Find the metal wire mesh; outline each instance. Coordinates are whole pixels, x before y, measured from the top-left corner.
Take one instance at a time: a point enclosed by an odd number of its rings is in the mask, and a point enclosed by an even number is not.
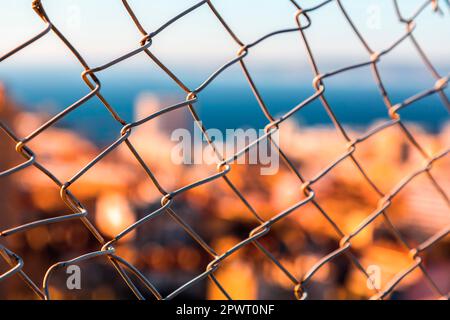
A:
[[[430,95],[438,95],[446,109],[450,109],[450,102],[444,91],[448,84],[450,75],[442,76],[434,67],[414,35],[417,18],[429,7],[440,11],[438,0],[427,0],[408,18],[404,17],[397,0],[393,0],[399,23],[405,24],[406,31],[401,37],[384,50],[378,52],[374,51],[355,25],[340,0],[323,1],[311,8],[302,8],[297,1],[290,0],[297,27],[274,31],[251,43],[245,44],[227,23],[211,1],[204,0],[175,16],[153,31],[146,31],[127,0],[122,0],[124,8],[143,37],[138,48],[98,67],[91,67],[77,50],[52,22],[52,18],[45,12],[45,1],[34,0],[31,7],[43,21],[44,27],[38,34],[0,57],[0,62],[10,58],[50,33],[54,34],[76,58],[84,69],[82,78],[91,91],[25,137],[19,137],[0,121],[1,129],[16,143],[16,151],[25,158],[23,163],[0,173],[0,177],[8,176],[31,166],[38,169],[57,185],[70,214],[32,222],[1,231],[0,236],[5,237],[26,231],[39,226],[73,220],[81,220],[98,241],[98,251],[88,253],[70,260],[56,263],[47,270],[41,286],[33,282],[23,269],[24,260],[6,247],[0,246],[0,254],[10,266],[10,270],[0,276],[0,280],[16,275],[20,277],[40,299],[51,299],[49,283],[55,270],[81,261],[106,257],[115,268],[120,276],[137,298],[143,299],[144,295],[138,287],[144,287],[158,299],[171,299],[203,279],[209,278],[228,299],[232,298],[214,274],[226,259],[246,246],[255,245],[291,282],[296,299],[305,299],[308,295],[307,284],[322,267],[340,255],[346,255],[370,282],[370,276],[352,250],[352,240],[377,218],[382,217],[398,240],[410,254],[411,262],[408,268],[400,272],[381,290],[376,289],[374,299],[385,299],[402,280],[415,270],[420,270],[438,298],[448,298],[448,293],[442,292],[424,266],[422,254],[448,235],[450,226],[443,226],[442,230],[418,246],[412,247],[403,237],[390,218],[388,212],[397,194],[418,176],[426,176],[448,206],[450,198],[432,175],[433,164],[448,155],[448,149],[434,155],[428,154],[403,122],[400,111]],[[155,118],[178,109],[187,108],[210,144],[214,149],[214,144],[208,136],[196,111],[199,93],[209,86],[223,71],[235,64],[239,64],[267,120],[266,133],[226,160],[217,150],[217,173],[213,175],[172,191],[165,190],[129,139],[135,128]],[[89,215],[85,208],[69,190],[75,183],[119,145],[125,145],[144,169],[151,181],[161,193],[161,206],[121,232],[112,239],[106,241],[89,219]],[[169,215],[212,257],[204,272],[165,296],[134,266],[116,253],[115,246],[123,237],[159,215]],[[158,35],[185,16],[202,7],[208,7],[212,15],[216,17],[228,34],[240,47],[236,57],[216,70],[197,88],[191,89],[152,53],[152,43],[158,41]],[[39,162],[39,155],[34,153],[29,146],[29,142],[91,99],[99,99],[112,116],[122,127],[119,138],[105,149],[93,160],[67,181],[62,181]],[[270,113],[246,65],[246,57],[251,54],[252,49],[269,38],[277,36],[284,33],[298,33],[305,49],[315,76],[313,80],[314,94],[278,118]],[[259,224],[245,239],[222,254],[218,254],[172,208],[173,200],[179,195],[199,186],[210,183],[217,179],[223,179]],[[185,100],[167,107],[135,122],[127,123],[120,116],[102,94],[98,73],[141,53],[145,55],[173,80],[187,95]],[[269,139],[278,151],[280,156],[296,176],[305,196],[304,200],[266,220],[262,219],[229,177],[232,161],[243,156],[264,139]],[[272,138],[284,121],[315,100],[320,101],[336,128],[336,132],[348,142],[348,150],[312,179],[307,181]],[[258,239],[270,232],[273,225],[308,203],[316,207],[326,219],[341,239],[339,248],[325,256],[298,280]],[[325,94],[327,78],[366,66],[372,68],[374,80],[384,100],[390,119],[356,139],[350,138],[344,127],[337,118]],[[346,158],[354,162],[354,170],[360,173],[369,186],[379,195],[379,206],[349,234],[344,233],[317,201],[313,185]],[[358,146],[372,136],[381,134],[386,128],[398,126],[405,136],[422,155],[426,164],[404,178],[394,189],[384,192],[372,181],[355,155]],[[321,73],[309,43],[307,30],[314,22],[314,16],[331,3],[335,3],[367,52],[368,58],[366,62],[350,65],[331,72]],[[435,87],[397,103],[393,102],[378,69],[379,62],[394,49],[407,40],[411,42],[436,82]]]

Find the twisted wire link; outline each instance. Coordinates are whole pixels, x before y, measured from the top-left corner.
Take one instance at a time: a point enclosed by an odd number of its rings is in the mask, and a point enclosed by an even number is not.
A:
[[[0,239],[41,226],[80,219],[98,242],[98,250],[64,261],[58,262],[49,267],[40,286],[33,282],[24,270],[24,262],[20,256],[0,244],[0,255],[11,268],[0,276],[0,281],[17,274],[40,299],[51,299],[50,285],[52,276],[57,270],[72,264],[92,259],[106,258],[114,267],[131,292],[139,299],[145,299],[144,289],[157,299],[171,299],[201,281],[209,279],[228,300],[233,297],[215,275],[226,259],[248,245],[253,245],[291,281],[294,295],[298,299],[306,299],[308,295],[308,284],[319,270],[344,254],[369,281],[374,282],[352,248],[352,240],[380,216],[400,243],[404,246],[412,260],[409,267],[401,271],[380,290],[375,287],[372,299],[383,299],[389,296],[403,279],[416,270],[420,270],[430,287],[439,298],[448,298],[449,294],[441,290],[424,265],[426,251],[444,239],[450,233],[450,226],[444,226],[442,230],[417,246],[412,247],[391,220],[387,212],[398,193],[419,176],[425,175],[449,207],[449,196],[432,174],[433,164],[449,155],[448,148],[432,156],[423,148],[402,120],[400,111],[431,95],[438,95],[444,107],[450,110],[449,100],[444,90],[448,85],[450,75],[441,76],[414,35],[417,19],[429,7],[440,12],[440,1],[426,0],[408,19],[403,16],[397,0],[392,1],[399,23],[406,25],[406,32],[386,48],[375,52],[356,25],[340,0],[319,1],[314,7],[304,8],[296,0],[288,0],[293,9],[293,16],[296,27],[276,30],[246,44],[226,21],[211,0],[200,1],[173,17],[151,32],[147,31],[127,0],[121,0],[123,7],[142,37],[135,49],[97,67],[91,67],[78,51],[51,20],[44,8],[45,0],[32,0],[32,8],[45,25],[43,30],[0,57],[0,62],[10,59],[33,43],[53,32],[83,68],[81,77],[90,92],[82,97],[24,137],[19,137],[1,120],[0,127],[16,145],[16,152],[24,158],[24,162],[0,173],[0,178],[14,174],[32,166],[47,176],[60,189],[60,198],[72,213],[31,222],[0,231]],[[90,221],[89,213],[69,189],[97,164],[121,145],[125,145],[161,195],[160,206],[123,230],[112,239],[106,240]],[[217,158],[217,172],[170,192],[161,183],[129,139],[134,129],[160,116],[179,109],[187,109]],[[126,235],[162,215],[170,216],[211,258],[204,272],[191,279],[166,296],[136,267],[116,252],[117,243]],[[225,63],[195,88],[190,88],[159,58],[152,51],[152,45],[164,30],[184,17],[205,6],[239,48],[236,57]],[[228,158],[221,154],[204,127],[196,109],[198,94],[205,90],[223,72],[234,65],[239,65],[257,102],[268,121],[264,134]],[[92,99],[98,99],[121,128],[117,139],[66,181],[62,181],[39,162],[39,156],[29,147],[29,143],[55,124]],[[286,33],[297,33],[303,45],[314,75],[312,86],[314,93],[278,117],[272,115],[246,64],[246,57],[252,54],[252,49],[268,39]],[[185,100],[166,107],[133,122],[126,122],[102,94],[99,73],[142,52],[187,95]],[[258,225],[250,231],[247,237],[222,253],[218,253],[173,208],[175,199],[190,190],[212,182],[222,178],[232,192],[242,203]],[[304,198],[285,210],[272,214],[271,218],[265,220],[250,203],[229,176],[232,162],[245,155],[264,140],[269,141],[289,169],[298,178]],[[318,100],[333,123],[338,134],[346,140],[347,150],[324,168],[312,178],[307,179],[272,137],[284,122],[305,107]],[[307,204],[313,205],[327,221],[339,238],[336,249],[324,256],[299,278],[292,274],[284,264],[261,243],[260,239],[270,233],[272,226],[288,216],[299,212]],[[357,138],[351,138],[335,113],[326,96],[326,79],[355,69],[371,67],[374,79],[391,119],[376,126]],[[379,195],[379,205],[351,232],[346,234],[319,203],[313,186],[346,159],[351,161],[368,186]],[[418,150],[425,162],[423,166],[405,177],[392,190],[385,192],[373,181],[355,154],[360,144],[392,127],[399,127],[409,142]],[[308,40],[308,29],[314,22],[313,16],[324,8],[332,5],[337,6],[368,55],[369,60],[323,73],[319,69],[316,58]],[[378,68],[379,62],[401,44],[409,40],[436,82],[435,86],[397,103],[393,102],[385,86]]]

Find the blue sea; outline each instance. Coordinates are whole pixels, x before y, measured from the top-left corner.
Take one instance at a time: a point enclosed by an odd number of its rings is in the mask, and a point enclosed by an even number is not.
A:
[[[25,109],[53,115],[70,105],[88,93],[88,89],[80,77],[80,70],[64,69],[35,68],[19,70],[0,70],[0,81],[5,84],[10,95]],[[236,66],[217,78],[198,96],[199,100],[196,107],[206,127],[223,130],[227,128],[263,128],[267,121],[239,68]],[[344,74],[326,80],[326,96],[339,120],[345,125],[363,129],[381,119],[388,119],[385,105],[368,68],[365,72]],[[102,85],[101,93],[127,122],[135,119],[135,105],[140,96],[150,94],[159,98],[162,107],[185,100],[185,93],[162,73],[147,73],[141,70],[120,70],[110,73],[99,74]],[[288,70],[280,73],[270,69],[254,72],[254,78],[259,90],[271,113],[275,115],[283,114],[314,93],[311,82],[312,77],[309,70],[293,73]],[[60,126],[76,129],[92,140],[99,144],[107,143],[116,138],[120,127],[114,122],[100,102],[95,97],[56,124]],[[406,67],[384,71],[387,89],[394,103],[399,102],[419,92],[433,87],[434,81],[426,71],[412,71]],[[404,109],[401,113],[402,119],[422,125],[426,130],[437,133],[449,119],[449,114],[437,95],[433,95]],[[302,126],[331,125],[331,120],[318,100],[295,113],[294,119]],[[207,70],[201,71],[183,70],[182,74],[188,85],[193,88],[199,85],[208,75]],[[170,115],[166,115],[166,121],[170,121]]]

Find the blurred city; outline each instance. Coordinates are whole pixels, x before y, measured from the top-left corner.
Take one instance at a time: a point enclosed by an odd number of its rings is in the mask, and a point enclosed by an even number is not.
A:
[[[119,149],[102,161],[88,174],[73,186],[73,191],[90,213],[90,218],[105,236],[112,237],[159,205],[160,196],[136,161],[130,157],[127,149]],[[160,288],[169,292],[203,271],[210,258],[169,216],[161,216],[144,225],[120,242],[117,252],[142,270]],[[175,202],[175,210],[218,252],[222,252],[245,237],[256,225],[256,221],[222,180],[192,190]],[[262,242],[299,277],[320,258],[337,248],[339,237],[315,208],[306,205],[275,227]],[[38,282],[50,264],[96,249],[96,242],[80,221],[69,222],[40,227],[4,239],[11,250],[20,254],[28,264],[25,268]],[[2,213],[1,222],[3,229],[36,220],[60,215],[68,210],[59,195],[59,191],[45,175],[31,167],[1,180]],[[377,196],[355,170],[351,161],[344,161],[315,186],[319,201],[340,227],[347,232],[352,231],[377,205]],[[293,299],[290,282],[265,258],[253,247],[245,247],[216,273],[236,299],[272,298]],[[388,214],[410,243],[420,243],[449,223],[448,207],[425,178],[420,178],[399,194]],[[391,189],[404,176],[422,165],[421,157],[396,129],[392,128],[360,146],[357,153],[373,179],[386,190]],[[257,166],[235,165],[231,174],[232,180],[264,218],[270,218],[276,212],[282,211],[301,199],[301,190],[297,178],[283,165],[275,176],[261,176]],[[173,143],[162,122],[157,120],[150,125],[137,129],[132,138],[134,145],[167,189],[175,189],[214,172],[215,167],[172,165],[170,156]],[[332,128],[306,128],[302,130],[293,122],[281,130],[281,145],[307,177],[311,177],[345,151],[345,145]],[[58,177],[69,177],[100,153],[100,149],[74,131],[52,127],[32,146]],[[409,263],[408,254],[381,220],[379,219],[354,240],[353,248],[357,249],[364,264],[381,266],[383,281],[388,280]],[[130,294],[113,268],[100,258],[82,264],[82,290],[70,291],[64,288],[64,272],[60,276],[60,286],[51,286],[58,298],[81,298],[90,299],[129,298]],[[346,258],[340,258],[323,269],[314,277],[312,298],[365,298],[371,294],[363,277]],[[1,114],[21,136],[45,120],[42,116],[22,110],[1,91]],[[429,255],[432,275],[445,291],[450,289],[449,272],[449,241],[432,249]],[[396,293],[402,298],[426,298],[430,293],[418,272],[404,280]],[[2,298],[33,298],[33,293],[18,279],[12,278],[0,285]],[[416,127],[413,132],[435,152],[449,144],[450,125],[439,134],[431,135]],[[206,281],[179,296],[183,298],[224,298],[210,282]],[[10,168],[21,161],[8,137],[2,136],[2,168]],[[449,184],[449,160],[444,160],[432,170],[446,188]],[[137,113],[150,113],[160,108],[158,101],[148,97],[137,105]]]

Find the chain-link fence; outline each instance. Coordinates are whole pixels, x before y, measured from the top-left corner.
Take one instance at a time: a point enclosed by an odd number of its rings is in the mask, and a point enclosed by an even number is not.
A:
[[[19,137],[1,120],[1,129],[14,141],[17,151],[24,159],[23,163],[0,173],[1,179],[33,166],[47,176],[60,190],[60,196],[71,213],[32,222],[1,231],[0,236],[4,238],[42,226],[80,220],[98,241],[98,250],[55,264],[48,268],[41,285],[32,281],[23,268],[26,261],[4,246],[0,246],[3,259],[10,265],[10,270],[0,275],[0,280],[19,276],[40,299],[52,299],[52,293],[49,288],[56,270],[90,259],[107,259],[118,272],[117,281],[124,281],[137,298],[143,299],[149,292],[159,299],[170,299],[207,278],[228,298],[233,298],[215,274],[228,259],[245,247],[254,246],[292,283],[292,290],[297,299],[308,298],[308,284],[320,269],[340,256],[346,256],[369,282],[374,281],[352,248],[352,241],[378,218],[383,218],[392,233],[410,255],[410,266],[395,275],[382,289],[374,288],[373,299],[387,298],[411,272],[420,271],[437,298],[448,298],[448,293],[443,291],[424,266],[424,253],[448,236],[450,225],[443,225],[441,230],[417,246],[411,246],[389,217],[389,210],[400,191],[421,175],[427,178],[448,206],[449,200],[445,190],[433,175],[433,166],[447,156],[448,148],[436,154],[429,154],[402,120],[401,111],[431,95],[438,95],[444,107],[449,110],[450,102],[444,91],[448,84],[449,75],[440,75],[414,35],[417,18],[424,12],[431,9],[437,12],[444,10],[445,1],[425,0],[410,17],[405,17],[397,0],[392,1],[399,23],[404,24],[406,30],[402,36],[382,51],[374,51],[369,43],[361,33],[341,0],[319,1],[315,7],[303,8],[298,1],[290,0],[297,27],[274,31],[250,43],[243,42],[239,36],[239,30],[233,30],[214,5],[214,1],[203,0],[175,16],[153,31],[147,31],[133,10],[133,5],[126,0],[122,0],[123,6],[143,39],[136,49],[100,66],[92,67],[52,21],[52,17],[45,12],[45,1],[34,0],[31,7],[41,19],[44,27],[38,34],[0,57],[0,62],[9,59],[52,32],[77,59],[85,71],[81,75],[90,92],[24,137]],[[200,93],[212,83],[224,71],[234,65],[240,65],[251,89],[267,119],[264,135],[227,159],[216,148],[217,162],[217,173],[175,190],[166,190],[151,169],[152,164],[147,164],[129,139],[133,134],[133,129],[163,115],[179,109],[188,109],[210,145],[214,148],[214,142],[209,138],[196,109]],[[112,239],[105,239],[90,220],[90,214],[71,191],[72,187],[97,164],[120,145],[125,145],[145,171],[151,183],[158,189],[161,195],[161,206],[126,228]],[[150,224],[158,216],[172,218],[211,258],[203,272],[167,295],[163,295],[160,288],[155,285],[135,266],[117,253],[115,247],[122,238],[146,224]],[[185,16],[206,6],[240,48],[236,57],[216,70],[198,88],[190,88],[152,53],[152,45],[166,28],[177,23]],[[30,142],[91,99],[98,99],[122,127],[117,140],[106,148],[88,164],[66,181],[62,181],[41,163],[39,154],[35,154],[29,146]],[[312,82],[315,92],[279,118],[271,114],[246,64],[246,57],[252,54],[253,49],[268,39],[286,33],[296,33],[303,45],[315,77]],[[102,86],[97,74],[138,54],[144,54],[165,73],[186,93],[186,99],[162,109],[134,122],[127,123],[102,94]],[[189,191],[222,178],[259,225],[248,233],[248,237],[219,255],[190,224],[179,215],[173,205],[176,198]],[[245,157],[250,150],[267,138],[296,177],[305,197],[287,210],[273,214],[270,219],[263,219],[230,178],[231,163],[240,157]],[[286,121],[304,107],[317,101],[321,103],[336,128],[336,134],[347,140],[348,150],[311,179],[307,179],[272,137]],[[341,239],[338,248],[323,257],[299,279],[259,240],[271,232],[271,227],[308,204],[316,207]],[[390,120],[380,124],[356,139],[351,138],[347,131],[338,119],[326,95],[327,79],[346,72],[369,66],[373,72],[373,78],[384,101]],[[378,206],[351,233],[345,233],[322,206],[317,199],[314,185],[345,160],[350,160],[354,165],[354,169],[379,196]],[[382,191],[370,177],[356,155],[359,146],[373,136],[381,134],[390,127],[398,127],[404,135],[420,153],[424,160],[424,165],[408,175],[391,191]],[[309,44],[308,28],[314,24],[314,18],[327,6],[336,6],[336,10],[340,10],[367,53],[367,61],[324,73],[319,69],[314,51]],[[434,87],[398,103],[392,100],[378,67],[381,60],[404,42],[411,42],[436,82]]]

